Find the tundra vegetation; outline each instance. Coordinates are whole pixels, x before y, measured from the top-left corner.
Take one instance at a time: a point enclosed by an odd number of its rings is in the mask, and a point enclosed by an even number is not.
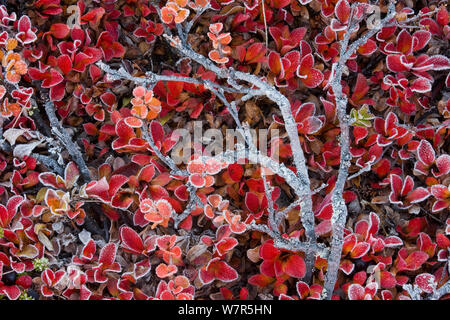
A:
[[[280,300],[329,299],[338,300],[436,300],[450,298],[450,186],[450,46],[449,12],[446,0],[65,0],[0,0],[0,300],[56,299],[183,300],[205,299]]]

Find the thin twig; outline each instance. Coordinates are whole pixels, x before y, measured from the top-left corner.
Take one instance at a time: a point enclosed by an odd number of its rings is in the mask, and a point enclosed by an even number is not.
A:
[[[325,299],[331,299],[337,278],[341,257],[344,234],[344,228],[347,216],[347,208],[343,196],[343,192],[348,175],[348,171],[352,157],[350,153],[349,125],[351,120],[346,110],[348,97],[344,95],[341,82],[344,69],[347,61],[355,51],[384,26],[394,18],[396,13],[394,3],[390,2],[387,15],[376,27],[370,30],[364,35],[349,45],[350,35],[358,25],[352,23],[352,14],[350,16],[349,25],[343,39],[340,43],[341,46],[340,57],[334,68],[335,72],[331,84],[335,98],[340,126],[341,131],[340,140],[340,163],[337,180],[334,188],[332,192],[331,200],[333,211],[331,220],[333,237],[332,235],[331,249],[325,281],[324,288]],[[352,13],[354,8],[357,3],[352,6]]]
[[[91,182],[91,177],[90,172],[83,158],[83,156],[78,147],[72,140],[67,132],[62,126],[59,121],[56,115],[53,102],[49,100],[44,104],[45,110],[49,119],[52,129],[52,131],[65,147],[74,161],[77,165],[81,173],[84,182]]]

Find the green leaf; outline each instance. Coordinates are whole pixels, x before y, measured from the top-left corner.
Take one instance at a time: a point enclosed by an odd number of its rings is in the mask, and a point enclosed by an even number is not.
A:
[[[353,108],[350,113],[350,115],[353,121],[352,125],[357,126],[366,127],[368,128],[372,126],[372,124],[371,120],[375,118],[375,116],[370,112],[369,107],[369,106],[365,104],[358,110],[357,110]]]
[[[130,103],[131,99],[132,98],[124,97],[122,100],[122,107],[124,107],[128,105]]]

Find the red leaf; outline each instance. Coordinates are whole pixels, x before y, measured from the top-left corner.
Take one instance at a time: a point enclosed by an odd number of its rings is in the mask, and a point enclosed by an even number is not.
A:
[[[22,197],[17,195],[9,199],[7,204],[6,207],[4,205],[0,204],[0,226],[3,228],[8,228],[10,223],[16,214],[19,206],[24,200]]]
[[[196,188],[202,188],[205,186],[206,182],[205,178],[201,175],[203,174],[194,173],[196,174],[191,174],[189,177],[189,182]]]
[[[88,241],[88,242],[83,248],[81,257],[89,261],[93,259],[96,249],[95,243],[92,239]]]
[[[266,61],[265,57],[265,53],[268,49],[261,43],[254,43],[248,48],[247,49],[245,57],[245,61],[249,64],[253,63],[264,62]]]
[[[429,42],[431,38],[431,34],[429,31],[425,30],[420,30],[418,31],[417,31],[413,34],[414,46],[413,50],[416,51],[423,49],[428,43]]]
[[[360,100],[366,95],[370,88],[367,83],[367,79],[365,77],[362,73],[358,73],[357,79],[353,93],[351,99],[355,105],[359,105],[365,102]]]
[[[297,69],[297,75],[305,85],[309,88],[314,88],[318,86],[323,81],[324,77],[321,71],[317,69],[313,68],[314,64],[314,59],[311,53],[303,57],[300,64]]]
[[[110,33],[106,31],[105,31],[100,34],[100,35],[97,41],[97,46],[98,48],[99,46],[103,53],[103,55],[106,61],[108,61],[115,57],[121,57],[123,56],[125,52],[125,48],[118,42],[114,41],[114,39]]]
[[[57,58],[58,69],[59,68],[62,72],[64,74],[68,74],[72,69],[72,63],[69,56],[67,55],[62,55]]]
[[[431,274],[427,273],[423,273],[415,277],[415,284],[424,292],[429,294],[433,292],[436,286],[436,281],[435,277]]]
[[[431,195],[429,191],[426,189],[422,187],[420,187],[408,194],[407,198],[410,203],[417,203],[423,201],[429,197]]]
[[[409,70],[412,66],[412,64],[411,64],[406,61],[406,57],[403,55],[399,55],[391,54],[386,57],[386,65],[389,70],[389,71],[397,73]]]
[[[164,278],[169,277],[175,274],[178,270],[177,266],[172,264],[171,265],[167,265],[164,263],[162,263],[158,265],[155,270],[156,274],[159,278]]]
[[[347,0],[339,0],[336,5],[335,8],[335,16],[339,19],[341,23],[345,24],[347,23],[350,16],[350,13],[351,9],[349,4]]]
[[[309,295],[310,291],[310,287],[306,283],[302,281],[298,281],[296,284],[297,294],[301,297],[299,298],[304,299]]]
[[[353,277],[353,282],[362,285],[366,282],[367,277],[367,273],[364,271],[358,271],[360,272],[356,272]]]
[[[238,273],[231,267],[225,262],[220,260],[219,258],[213,258],[206,266],[202,267],[199,271],[199,277],[203,284],[208,284],[216,279],[220,280],[224,282],[230,282],[236,280],[238,277]]]
[[[31,21],[29,17],[25,15],[23,15],[18,22],[17,28],[18,32],[16,35],[16,39],[22,44],[28,44],[34,42],[37,38],[36,34],[32,31],[31,25]]]
[[[139,172],[137,175],[139,180],[141,181],[150,182],[153,178],[155,174],[155,168],[153,164],[149,164],[149,165],[144,166]]]
[[[65,94],[65,83],[63,82],[59,84],[51,87],[50,89],[50,93],[49,95],[51,100],[54,101],[61,101],[63,98]]]
[[[435,252],[436,244],[432,242],[431,238],[428,234],[421,232],[417,240],[417,247],[418,247],[420,251],[427,253],[430,258],[434,256]]]
[[[23,276],[19,276],[16,280],[16,284],[26,289],[30,288],[32,284],[32,278],[28,275],[21,275]]]
[[[367,254],[370,249],[370,244],[365,242],[361,242],[355,245],[355,246],[350,253],[350,256],[355,259],[361,258],[362,257]]]
[[[414,271],[420,268],[424,262],[428,260],[428,254],[424,252],[419,251],[415,251],[410,254],[405,260],[406,266],[403,267],[405,268],[400,268],[400,262],[399,265],[399,271],[401,270],[405,270]]]
[[[56,69],[52,68],[51,68],[49,72],[47,72],[45,78],[42,83],[42,87],[45,88],[51,88],[61,83],[64,79],[64,78]]]
[[[252,275],[248,280],[248,283],[252,285],[258,286],[263,288],[270,284],[274,281],[274,278],[267,276],[263,274]]]
[[[240,181],[243,175],[244,170],[243,169],[241,165],[234,163],[235,164],[230,164],[227,169],[229,175],[232,180],[236,182]]]
[[[121,246],[125,251],[136,254],[141,254],[144,252],[145,248],[144,249],[144,244],[140,236],[132,228],[125,226],[123,226],[120,230],[120,234]]]
[[[450,248],[450,239],[445,236],[445,235],[441,233],[437,233],[436,236],[436,241],[437,245],[441,248],[446,249]]]
[[[1,292],[7,296],[9,300],[17,300],[21,294],[21,290],[15,285],[11,285],[13,286],[0,286],[0,292]]]
[[[279,75],[280,78],[284,78],[284,71],[283,64],[281,63],[281,59],[280,54],[274,51],[271,51],[268,56],[268,64],[271,72],[276,75]]]
[[[272,261],[276,259],[280,254],[281,252],[280,250],[274,247],[273,242],[272,240],[268,240],[262,244],[259,250],[259,254],[262,259]]]
[[[56,23],[52,24],[49,31],[54,37],[58,39],[62,39],[66,37],[69,33],[70,32],[70,28],[65,24],[61,23]]]
[[[88,184],[85,189],[87,194],[92,195],[107,203],[110,201],[109,189],[109,185],[108,182],[104,176],[101,180],[97,181],[93,181],[89,183]]]
[[[99,263],[101,263],[105,266],[110,266],[114,263],[117,249],[117,247],[115,243],[108,243],[108,244],[104,246],[100,252],[99,261]]]
[[[224,282],[231,282],[237,279],[238,278],[238,274],[235,269],[234,269],[228,265],[228,264],[223,261],[219,261],[215,263],[214,267],[209,265],[210,269],[215,267],[216,278]]]
[[[150,124],[150,131],[153,139],[157,147],[160,142],[161,144],[164,137],[164,131],[162,126],[158,121],[152,120]]]
[[[413,40],[412,36],[409,33],[406,29],[402,29],[398,35],[397,38],[397,51],[403,53],[403,54],[408,55],[412,52]]]
[[[412,91],[420,93],[425,93],[431,91],[432,86],[429,80],[424,78],[419,78],[417,79],[416,79],[411,83],[410,88]]]
[[[319,235],[324,235],[330,232],[331,232],[332,227],[331,220],[324,220],[318,224],[315,228],[314,231]]]
[[[395,287],[397,282],[394,275],[391,272],[383,271],[380,274],[380,284],[382,288],[390,289],[391,288]]]
[[[399,237],[395,236],[391,236],[384,239],[385,247],[393,247],[402,246],[403,244],[403,242]]]
[[[304,134],[313,134],[320,130],[322,128],[323,122],[318,117],[312,116],[307,118],[298,125],[298,127],[299,133]]]
[[[105,13],[105,9],[100,7],[101,8],[96,8],[91,10],[80,18],[82,22],[87,23],[85,22],[89,22],[94,25],[95,25],[98,23]]]
[[[129,181],[129,178],[123,175],[117,174],[111,177],[108,183],[109,186],[108,191],[109,197],[113,197],[123,185]]]
[[[234,238],[229,238],[229,237],[219,241],[215,246],[218,254],[222,256],[223,255],[234,248],[238,243],[238,241]]]
[[[439,10],[436,16],[436,20],[440,25],[445,26],[449,24],[449,14],[445,6],[443,4],[439,9]]]
[[[391,203],[399,203],[398,197],[401,193],[403,188],[403,182],[400,176],[399,176],[395,174],[391,174],[390,177],[391,193],[389,197]]]
[[[426,140],[421,140],[419,146],[417,150],[417,154],[420,161],[424,164],[430,166],[434,163],[435,159],[435,153],[434,149],[430,143]]]
[[[431,57],[424,63],[427,65],[432,65],[432,70],[445,70],[450,68],[450,59],[447,57],[443,55],[435,55]]]
[[[364,300],[365,289],[359,284],[351,284],[348,289],[348,296],[350,300]]]
[[[134,200],[131,194],[127,191],[119,191],[112,197],[111,202],[111,206],[115,208],[118,208],[123,210],[127,210],[133,202]]]
[[[346,259],[345,259],[341,261],[339,269],[345,273],[346,275],[350,275],[353,271],[355,266],[350,260]]]
[[[369,40],[364,44],[358,48],[357,52],[363,55],[368,56],[372,54],[377,50],[377,46],[375,41],[371,39],[367,39]]]
[[[444,154],[442,155],[436,159],[436,163],[435,163],[438,170],[439,171],[435,172],[434,169],[432,169],[432,172],[435,177],[439,177],[447,174],[450,173],[450,155],[446,154]]]
[[[205,170],[207,174],[214,175],[218,173],[222,170],[222,163],[218,160],[214,158],[210,158],[205,161]]]
[[[101,101],[106,105],[111,107],[112,106],[116,103],[116,97],[113,93],[109,92],[104,92],[100,97]]]
[[[352,251],[356,244],[357,240],[356,235],[354,234],[350,234],[344,238],[344,241],[342,249],[343,254],[346,254]]]
[[[330,220],[332,216],[333,212],[333,208],[331,203],[328,203],[320,209],[320,210],[316,215],[316,217],[322,219],[326,220]]]
[[[431,191],[432,195],[438,199],[444,200],[445,199],[450,198],[450,190],[446,186],[439,184],[435,185],[434,185],[431,187]]]

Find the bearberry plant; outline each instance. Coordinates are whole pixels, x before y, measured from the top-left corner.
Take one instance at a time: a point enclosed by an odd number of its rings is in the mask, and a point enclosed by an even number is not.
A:
[[[22,1],[0,0],[0,299],[162,300],[231,299],[436,300],[450,298],[450,57],[450,17],[447,1],[436,0],[32,0]]]

